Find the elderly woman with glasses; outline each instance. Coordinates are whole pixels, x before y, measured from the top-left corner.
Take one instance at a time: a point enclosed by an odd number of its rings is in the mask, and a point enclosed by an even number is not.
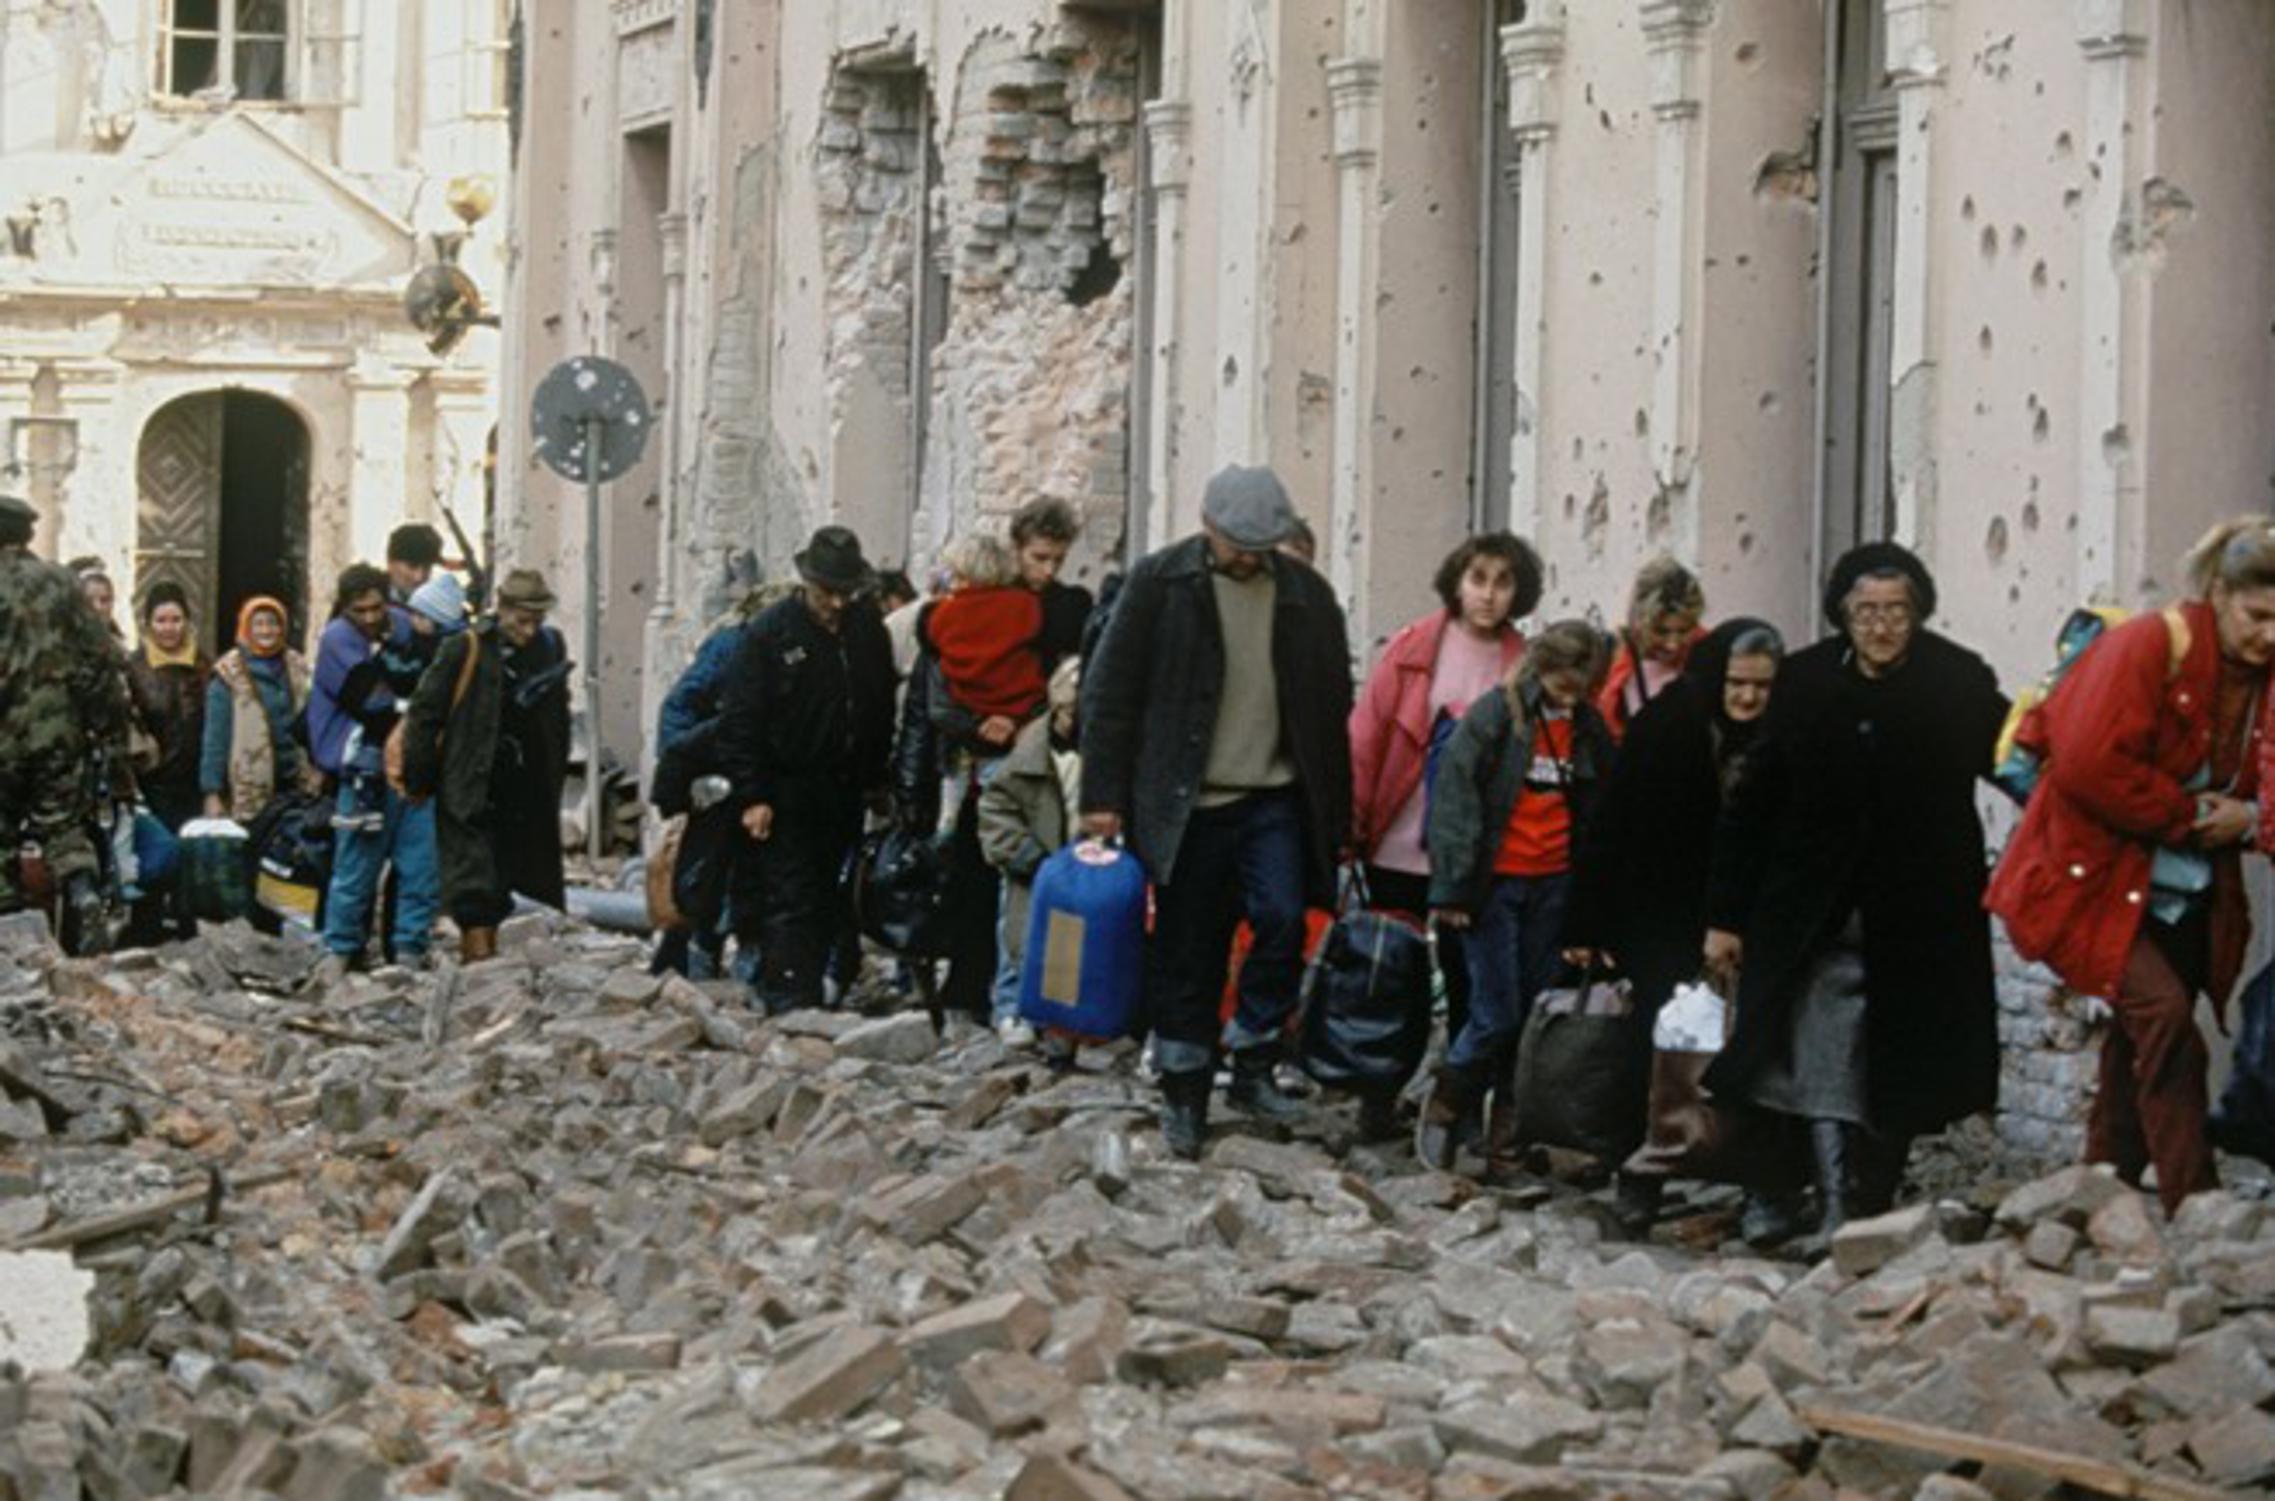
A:
[[[1847,1218],[1880,1213],[1892,1205],[1912,1139],[1995,1105],[1999,1067],[1993,963],[1984,897],[1986,854],[1975,783],[1989,774],[2008,702],[1982,659],[1925,627],[1936,606],[1935,584],[1921,560],[1900,546],[1879,542],[1855,549],[1836,564],[1823,603],[1837,633],[1789,658],[1745,773],[1724,810],[1708,897],[1707,965],[1740,975],[1736,1032],[1705,1081],[1718,1097],[1771,1111],[1807,1130],[1815,1161],[1823,1241]],[[1764,1241],[1792,1227],[1755,1215]]]

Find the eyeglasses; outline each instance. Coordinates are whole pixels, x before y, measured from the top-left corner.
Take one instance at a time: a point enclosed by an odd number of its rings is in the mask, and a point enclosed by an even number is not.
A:
[[[1909,623],[1913,615],[1913,607],[1907,603],[1864,603],[1851,606],[1848,613],[1852,623],[1865,626],[1900,625]]]

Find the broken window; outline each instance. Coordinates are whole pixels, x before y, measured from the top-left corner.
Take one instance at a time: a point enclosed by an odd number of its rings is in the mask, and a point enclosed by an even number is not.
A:
[[[290,0],[166,0],[160,68],[160,92],[176,97],[275,102],[288,98],[288,63],[291,41]]]
[[[1525,0],[1479,0],[1482,35],[1478,51],[1487,135],[1486,149],[1480,153],[1480,254],[1475,358],[1471,519],[1477,530],[1504,529],[1509,523],[1513,481],[1512,449],[1518,430],[1520,397],[1516,365],[1521,154],[1514,132],[1508,72],[1501,64],[1500,31],[1525,20]]]
[[[1898,194],[1897,156],[1898,108],[1885,64],[1885,0],[1847,0],[1828,9],[1828,118],[1831,123],[1831,174],[1825,202],[1827,287],[1825,306],[1823,400],[1823,549],[1829,558],[1862,541],[1889,538],[1896,528],[1890,461],[1894,280]]]

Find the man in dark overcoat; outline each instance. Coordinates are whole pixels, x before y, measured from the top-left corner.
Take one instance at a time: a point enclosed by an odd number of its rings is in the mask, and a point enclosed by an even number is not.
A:
[[[1210,481],[1204,496],[1204,532],[1151,554],[1133,567],[1084,677],[1081,703],[1084,831],[1094,837],[1127,836],[1158,888],[1145,985],[1164,1092],[1164,1133],[1173,1151],[1191,1158],[1201,1150],[1219,1041],[1232,1054],[1232,1103],[1246,1112],[1283,1120],[1299,1111],[1272,1076],[1301,975],[1306,904],[1332,905],[1336,863],[1347,842],[1352,798],[1347,723],[1353,695],[1345,616],[1323,578],[1277,550],[1294,529],[1295,513],[1278,478],[1268,469],[1229,468]],[[1236,1016],[1220,1037],[1219,1008],[1234,933],[1244,914],[1253,930]]]
[[[1912,1138],[1995,1106],[1999,1068],[1993,960],[1983,897],[1988,867],[1975,787],[1989,773],[2008,702],[1982,658],[1925,628],[1937,605],[1934,581],[1918,557],[1891,542],[1858,547],[1836,564],[1823,603],[1837,634],[1790,657],[1780,674],[1760,742],[1722,818],[1709,896],[1708,964],[1741,971],[1735,1034],[1705,1081],[1714,1092],[1806,1122],[1815,1155],[1825,1238],[1844,1218],[1883,1212],[1893,1201]]]
[[[559,811],[570,741],[569,662],[563,638],[545,620],[556,599],[539,572],[515,569],[499,587],[494,615],[445,639],[413,695],[403,729],[402,783],[412,798],[434,797],[444,903],[461,932],[461,958],[473,963],[496,955],[497,931],[519,895],[557,909],[566,905]]]

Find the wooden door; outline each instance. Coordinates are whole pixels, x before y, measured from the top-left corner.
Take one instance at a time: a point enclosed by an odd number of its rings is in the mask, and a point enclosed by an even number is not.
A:
[[[223,437],[223,397],[217,392],[177,399],[154,415],[144,430],[137,457],[138,523],[135,557],[136,588],[140,594],[162,579],[179,585],[190,599],[193,618],[209,651],[217,651],[232,639],[235,624],[214,619],[217,559],[214,538],[220,498]]]

